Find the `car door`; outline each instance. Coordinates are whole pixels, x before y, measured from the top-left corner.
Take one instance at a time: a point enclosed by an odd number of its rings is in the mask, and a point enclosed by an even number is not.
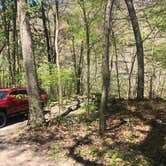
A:
[[[20,97],[21,101],[20,102],[20,107],[21,111],[28,111],[29,109],[28,99],[28,95],[26,90],[19,90],[19,93],[18,93]]]
[[[9,108],[11,113],[15,113],[21,111],[20,103],[21,101],[18,96],[19,92],[17,90],[13,90],[9,95],[10,108]]]

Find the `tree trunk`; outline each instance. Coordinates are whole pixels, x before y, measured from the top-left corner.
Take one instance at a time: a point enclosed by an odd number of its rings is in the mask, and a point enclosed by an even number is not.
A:
[[[16,77],[16,56],[18,56],[18,52],[17,51],[18,45],[17,40],[18,42],[17,33],[17,0],[14,0],[13,9],[13,14],[14,12],[13,17],[13,49],[12,56],[12,60],[13,64],[12,62],[13,72],[13,82],[15,86],[17,85],[15,77]]]
[[[72,40],[72,51],[73,57],[72,55],[73,60],[73,64],[75,73],[76,81],[75,86],[76,84],[76,94],[79,95],[80,95],[81,91],[81,81],[82,67],[83,51],[84,47],[83,49],[83,42],[81,42],[80,55],[78,56],[78,60],[77,58],[75,48],[75,39],[73,35]]]
[[[140,30],[138,21],[135,10],[133,2],[133,0],[125,0],[128,10],[134,33],[136,43],[137,53],[138,69],[138,79],[137,94],[137,98],[138,100],[142,100],[144,97],[144,57],[143,44]]]
[[[58,92],[59,108],[59,114],[63,109],[63,102],[62,89],[61,80],[60,65],[60,61],[59,57],[60,59],[59,54],[58,43],[59,27],[59,4],[58,0],[56,0],[55,8],[56,12],[55,10],[56,23],[56,27],[55,38],[55,42],[56,58],[57,70],[58,74],[57,72],[58,76]]]
[[[105,127],[106,129],[105,113],[107,106],[107,100],[109,92],[110,77],[109,64],[109,52],[110,42],[109,38],[110,34],[110,29],[111,15],[113,7],[114,1],[115,0],[107,0],[107,3],[105,13],[104,33],[104,38],[103,45],[104,51],[103,49],[102,64],[102,94],[101,98],[99,114],[100,118],[99,123],[99,131],[102,136],[104,133]]]
[[[129,73],[128,84],[128,99],[131,99],[131,79],[133,71],[135,61],[136,57],[136,55],[134,55],[133,59],[132,57],[131,68]]]
[[[83,40],[81,43],[80,54],[78,66],[77,73],[77,94],[81,94],[81,80],[82,70],[83,56],[84,47],[83,44]]]
[[[120,100],[121,96],[121,92],[120,94],[121,91],[120,84],[119,74],[118,61],[118,55],[117,51],[116,38],[114,33],[112,29],[113,44],[114,46],[116,60],[115,63],[117,77],[117,81],[118,91],[118,96]]]
[[[42,16],[43,28],[46,42],[47,50],[47,54],[48,62],[51,62],[52,60],[51,55],[51,51],[50,42],[48,30],[47,25],[45,11],[44,5],[45,5],[43,1],[41,3],[41,10]]]
[[[77,82],[78,77],[77,66],[76,52],[75,49],[75,39],[73,35],[72,37],[72,51],[71,51],[72,53],[72,57],[74,70],[76,79],[75,86],[76,84],[76,94],[77,92],[77,84],[78,80]]]
[[[80,5],[83,13],[84,27],[85,31],[86,43],[85,42],[86,46],[86,50],[87,64],[87,110],[89,115],[89,107],[90,93],[90,89],[91,91],[90,86],[90,49],[91,51],[90,46],[90,26],[88,21],[87,14],[85,6],[85,1],[83,0],[80,3]]]
[[[39,99],[39,95],[37,82],[37,78],[35,66],[33,51],[32,44],[31,34],[29,20],[26,14],[26,4],[25,0],[18,0],[18,7],[19,19],[19,23],[21,42],[22,50],[24,67],[25,69],[25,73],[27,84],[29,99],[29,123],[32,127],[37,127],[41,125],[44,119],[43,114],[43,110],[42,112],[41,105]]]

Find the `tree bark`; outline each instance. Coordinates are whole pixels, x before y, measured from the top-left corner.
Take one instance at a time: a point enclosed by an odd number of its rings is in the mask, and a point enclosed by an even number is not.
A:
[[[48,62],[51,62],[52,60],[51,55],[51,51],[50,42],[48,30],[47,26],[46,17],[44,5],[45,5],[43,0],[41,3],[41,10],[42,16],[43,28],[46,42],[47,50],[47,54]]]
[[[104,33],[104,38],[103,45],[104,51],[103,49],[102,64],[102,92],[100,106],[99,114],[100,118],[99,123],[99,131],[101,135],[103,135],[106,127],[105,113],[107,106],[107,102],[109,91],[110,78],[109,63],[109,52],[110,42],[109,38],[110,34],[110,29],[111,15],[113,7],[114,1],[115,0],[107,0],[107,3],[105,13]]]
[[[89,108],[90,92],[91,88],[90,87],[90,50],[91,52],[90,43],[90,26],[87,16],[87,14],[85,6],[85,1],[83,0],[80,1],[80,6],[82,10],[83,14],[84,26],[85,31],[86,43],[85,42],[86,46],[86,50],[87,64],[87,109],[89,115]]]
[[[82,89],[81,86],[81,82],[82,70],[83,56],[84,47],[83,44],[83,40],[81,43],[80,54],[78,66],[77,73],[77,94],[81,94],[82,93],[81,90]]]
[[[120,100],[121,97],[121,89],[120,84],[119,73],[118,60],[118,55],[117,48],[116,39],[113,29],[112,31],[113,43],[114,47],[116,60],[115,63],[116,70],[117,80],[118,92],[118,96]]]
[[[131,81],[133,70],[136,57],[136,55],[134,55],[133,59],[132,57],[131,68],[129,73],[128,82],[128,100],[131,99],[131,89],[132,85],[131,87]]]
[[[17,40],[18,42],[17,27],[17,0],[14,0],[13,9],[13,46],[12,59],[13,75],[13,82],[15,86],[17,85],[15,77],[16,77],[16,56],[18,56],[18,45]]]
[[[22,50],[24,67],[25,69],[25,73],[27,84],[28,93],[29,97],[29,124],[33,127],[37,127],[41,125],[44,119],[43,113],[39,99],[39,95],[37,82],[37,78],[34,59],[32,44],[31,34],[29,21],[28,17],[26,13],[26,4],[25,0],[18,0],[18,9],[19,23],[21,42]]]
[[[59,114],[63,109],[63,101],[62,90],[61,79],[60,64],[60,59],[58,46],[58,42],[59,28],[59,4],[58,0],[56,0],[55,5],[55,11],[56,9],[55,13],[56,21],[55,19],[56,23],[55,21],[56,27],[55,38],[55,42],[56,58],[57,70],[58,74],[57,72],[58,76],[58,91],[59,95],[58,93],[59,107]]]
[[[74,71],[75,71],[76,83],[75,82],[76,86],[76,94],[79,95],[80,95],[81,91],[81,81],[82,67],[83,51],[84,47],[83,49],[83,42],[81,42],[80,55],[79,54],[78,59],[76,55],[75,44],[75,39],[73,35],[72,40],[72,52],[73,56],[72,54],[73,61]]]
[[[132,25],[133,30],[135,38],[137,51],[138,70],[138,77],[137,94],[137,98],[138,100],[142,100],[144,97],[144,58],[143,43],[140,30],[138,20],[136,14],[135,8],[134,7],[133,0],[125,0],[128,10],[130,18]]]

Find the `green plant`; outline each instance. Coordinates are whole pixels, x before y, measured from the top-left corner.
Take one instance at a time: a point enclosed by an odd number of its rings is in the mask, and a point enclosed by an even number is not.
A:
[[[92,102],[90,102],[89,105],[85,103],[82,107],[83,110],[84,108],[86,111],[89,107],[89,111],[96,111],[98,108],[96,104]]]
[[[119,163],[120,162],[125,162],[123,161],[125,157],[125,156],[123,152],[113,150],[109,150],[106,154],[106,159],[108,160],[109,166],[116,166],[117,162]]]
[[[49,152],[49,154],[53,157],[55,157],[60,154],[60,151],[58,143],[54,142],[56,143],[53,143]]]
[[[90,154],[91,154],[97,157],[98,156],[100,156],[102,152],[102,148],[98,147],[92,147],[91,150]]]
[[[58,77],[57,73],[58,73],[56,65],[51,63],[46,62],[41,64],[40,65],[37,70],[37,71],[41,85],[44,89],[49,89],[51,87],[55,87],[55,89],[53,90],[57,91],[56,86],[57,88],[58,82]],[[60,73],[61,71],[61,83],[63,91],[63,93],[69,95],[71,94],[73,89],[71,88],[75,81],[76,80],[75,75],[73,69],[69,68],[61,68]]]

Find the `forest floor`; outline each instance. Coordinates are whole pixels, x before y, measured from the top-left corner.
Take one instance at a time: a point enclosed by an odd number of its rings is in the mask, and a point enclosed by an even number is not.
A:
[[[68,164],[72,162],[72,165],[74,165],[72,161],[67,160],[65,157],[61,156],[61,159],[54,160],[47,155],[45,155],[45,151],[43,150],[42,152],[38,151],[37,152],[38,144],[32,144],[32,142],[25,141],[21,141],[21,142],[16,140],[16,137],[20,137],[22,131],[25,131],[26,125],[27,122],[25,117],[21,116],[18,117],[15,117],[11,119],[10,118],[9,124],[5,127],[0,129],[0,166],[38,166],[36,165],[43,166],[68,166]]]
[[[107,129],[103,137],[100,136],[98,132],[98,113],[95,111],[90,111],[89,115],[84,111],[78,110],[74,113],[62,118],[55,119],[52,125],[39,131],[28,131],[23,128],[25,122],[19,124],[19,131],[13,135],[18,124],[16,124],[0,129],[0,163],[7,163],[3,166],[10,166],[9,160],[12,166],[18,161],[18,165],[32,165],[33,161],[35,165],[40,165],[35,163],[39,162],[45,166],[50,165],[62,165],[66,166],[83,165],[88,166],[92,165],[99,166],[97,165],[124,166],[166,166],[166,101],[162,100],[156,100],[150,101],[148,100],[140,102],[132,101],[128,102],[124,100],[119,101],[117,100],[113,100],[110,105],[110,109],[107,110]]]

